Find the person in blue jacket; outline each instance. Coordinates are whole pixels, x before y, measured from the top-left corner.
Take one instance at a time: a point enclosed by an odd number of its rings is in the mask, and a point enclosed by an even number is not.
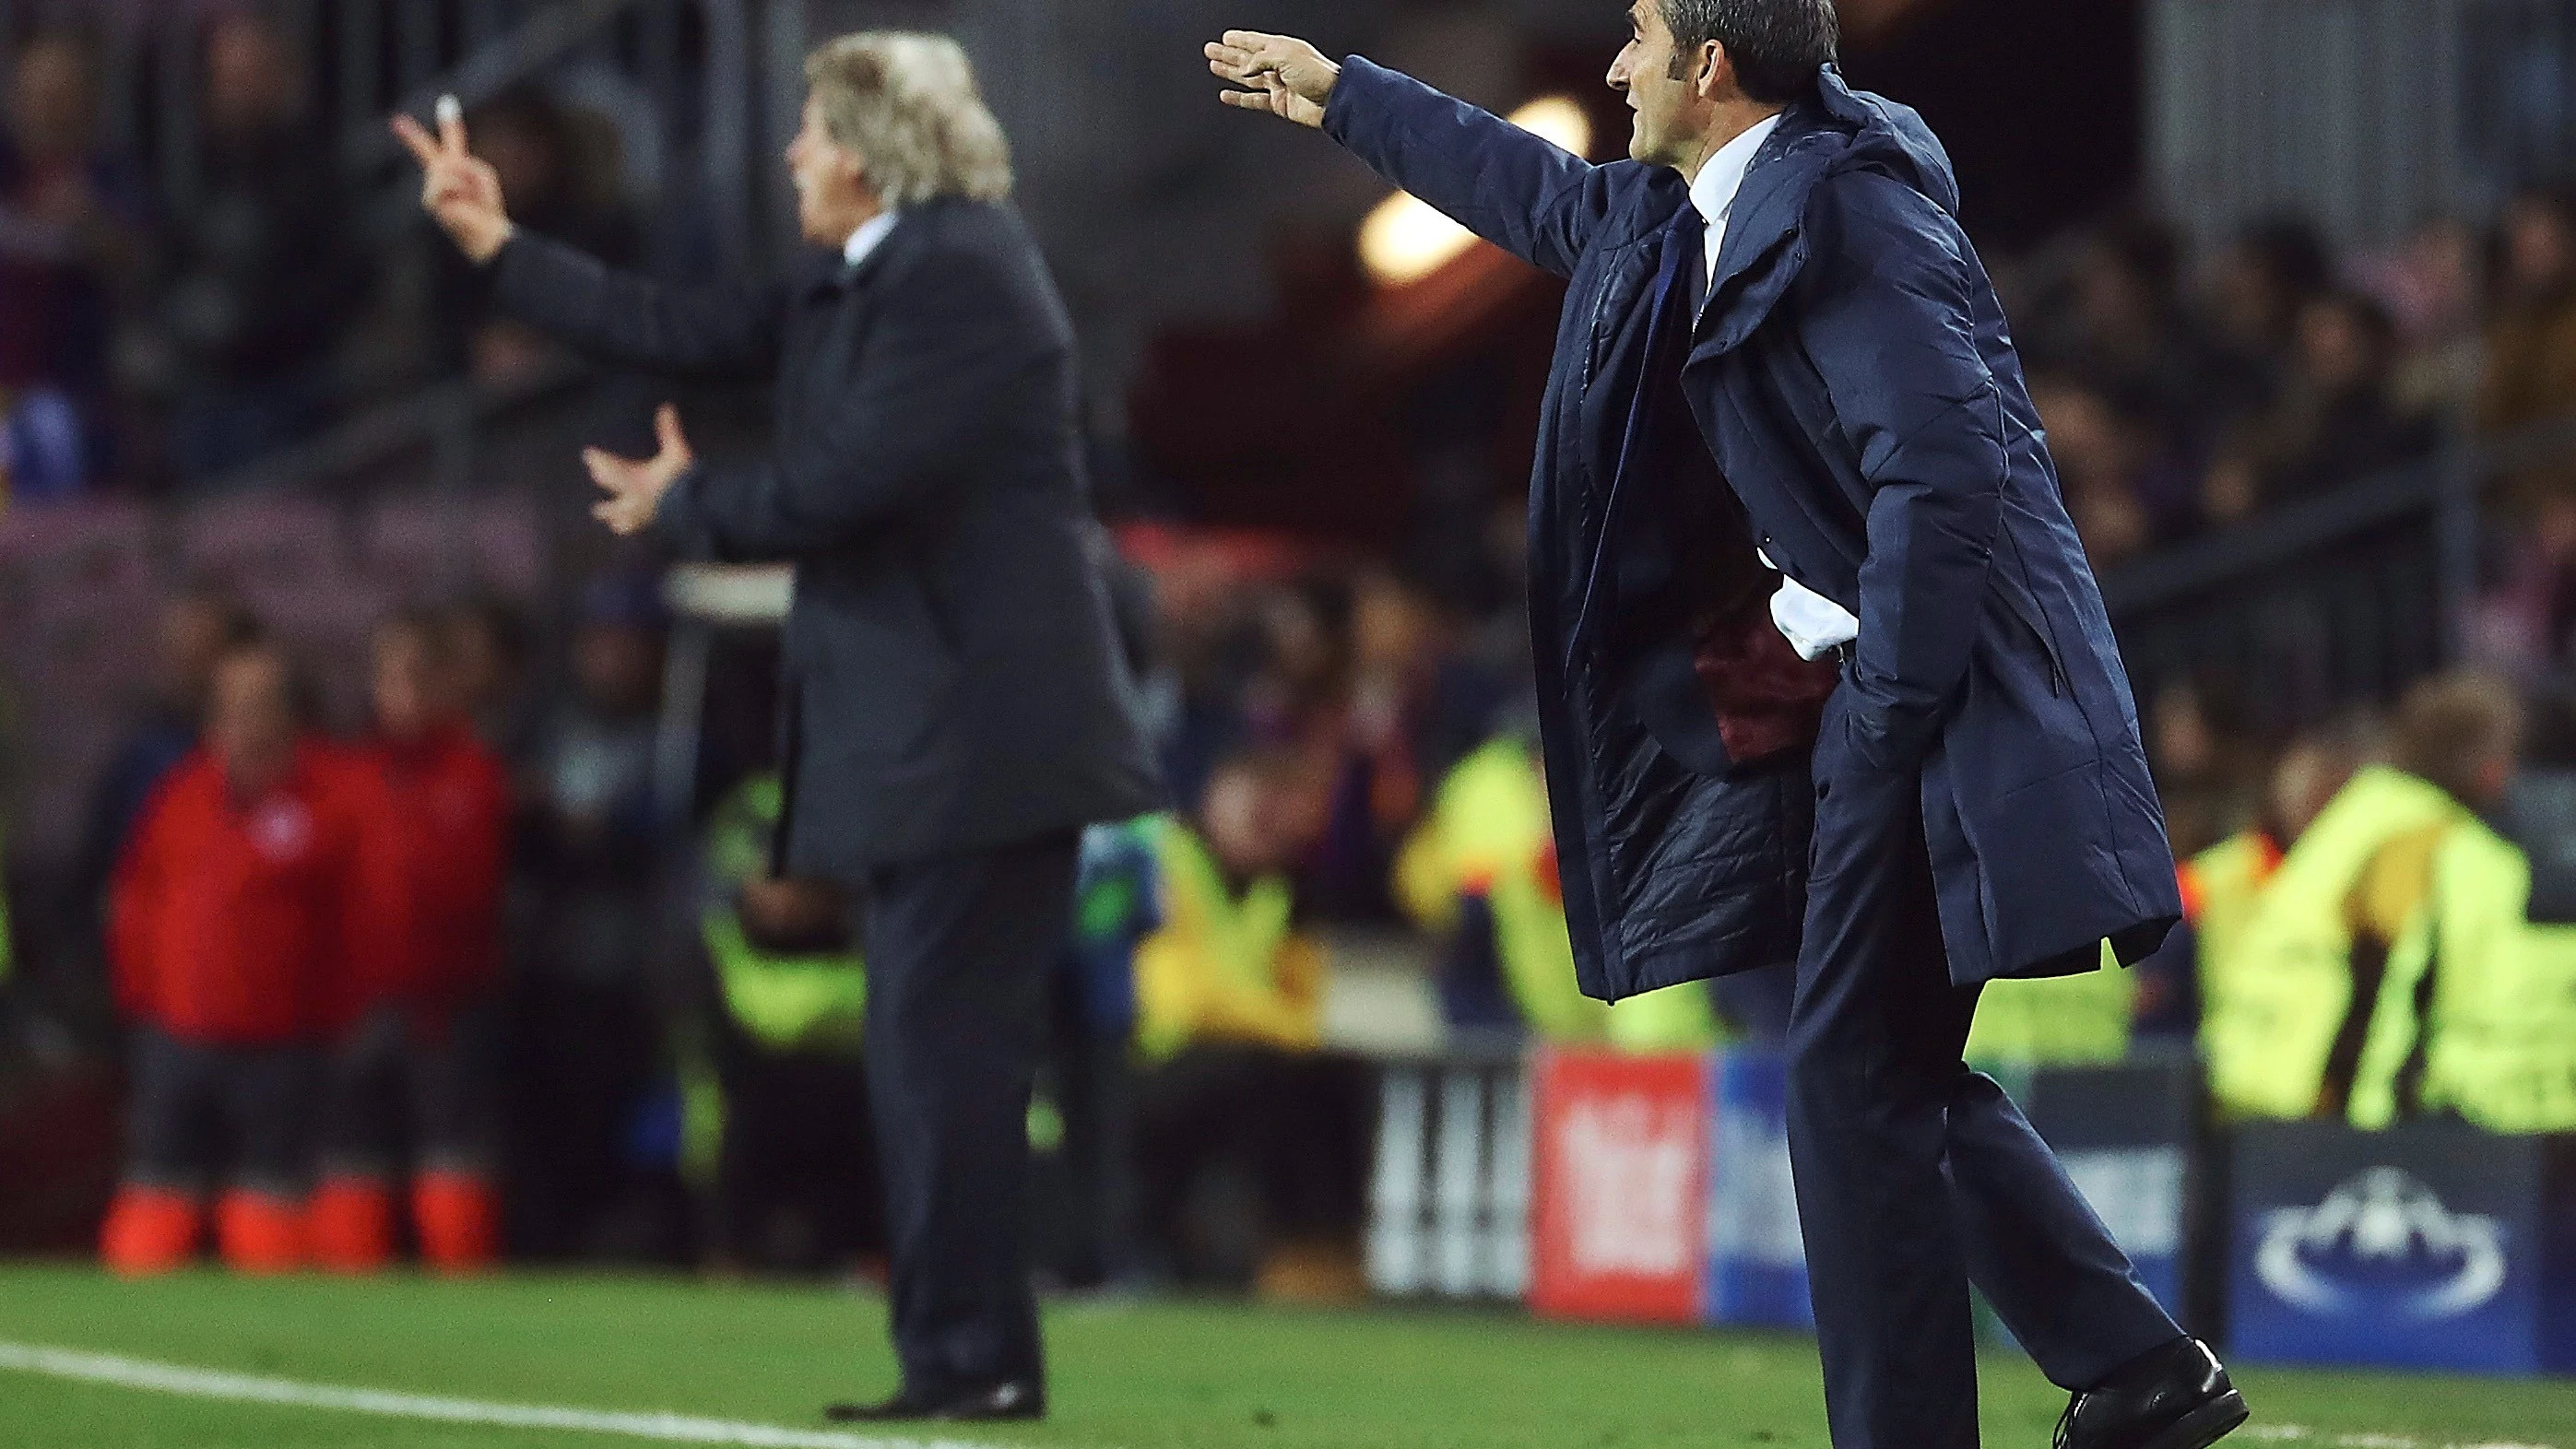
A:
[[[1566,908],[1583,988],[1606,1000],[1794,958],[1789,1129],[1834,1443],[1842,1449],[1948,1449],[1977,1443],[1972,1278],[2047,1374],[2073,1394],[2058,1442],[2079,1449],[2203,1449],[2244,1421],[2245,1406],[2213,1356],[2174,1324],[2003,1090],[1960,1058],[1983,982],[2097,969],[2105,939],[2123,964],[2153,950],[2181,914],[2174,873],[2122,666],[1991,285],[1955,216],[1958,192],[1947,154],[1913,111],[1843,83],[1832,0],[1639,0],[1608,80],[1635,113],[1628,160],[1600,166],[1358,56],[1336,65],[1301,40],[1234,30],[1206,50],[1231,104],[1319,127],[1384,176],[1510,252],[1570,282],[1540,427],[1530,506],[1532,625]]]

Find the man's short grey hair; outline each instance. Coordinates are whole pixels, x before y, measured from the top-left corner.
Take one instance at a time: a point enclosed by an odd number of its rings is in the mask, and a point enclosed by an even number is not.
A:
[[[885,206],[900,207],[950,195],[994,202],[1008,197],[1013,184],[1008,142],[983,99],[969,61],[955,40],[943,35],[872,30],[841,36],[815,49],[806,60],[806,76],[832,141],[862,158],[868,180]]]
[[[1809,95],[1822,68],[1838,59],[1839,23],[1835,0],[1657,0],[1675,42],[1675,74],[1677,79],[1705,44],[1715,40],[1733,61],[1739,84],[1750,99],[1767,105],[1784,105]]]

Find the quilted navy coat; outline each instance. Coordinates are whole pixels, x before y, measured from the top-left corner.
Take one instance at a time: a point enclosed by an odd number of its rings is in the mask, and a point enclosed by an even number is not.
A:
[[[1408,78],[1351,57],[1326,109],[1325,131],[1384,176],[1499,246],[1570,282],[1541,423],[1531,497],[1532,611],[1547,766],[1570,927],[1583,989],[1605,1000],[1795,957],[1814,805],[1806,758],[1832,678],[1786,656],[1761,607],[1780,569],[1861,620],[1845,679],[1851,752],[1873,767],[1919,775],[1947,955],[1958,982],[2093,970],[2107,938],[2125,963],[2154,948],[2181,914],[2175,876],[2124,670],[1988,277],[1953,216],[1958,190],[1945,152],[1911,109],[1848,88],[1831,68],[1764,143],[1738,192],[1710,293],[1695,317],[1663,300],[1666,247],[1697,230],[1680,174],[1627,161],[1597,166]]]

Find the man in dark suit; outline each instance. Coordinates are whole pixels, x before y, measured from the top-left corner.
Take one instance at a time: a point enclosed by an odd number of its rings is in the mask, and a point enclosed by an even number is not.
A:
[[[796,599],[783,638],[783,749],[789,786],[779,873],[851,882],[862,904],[870,994],[865,1046],[892,1240],[891,1314],[905,1382],[885,1404],[834,1408],[833,1418],[1022,1418],[1043,1413],[1043,1373],[1021,1225],[1028,1102],[1047,970],[1067,937],[1079,828],[1152,809],[1159,794],[1116,650],[1105,583],[1089,551],[1070,324],[1032,239],[1009,204],[1008,148],[957,45],[943,37],[869,32],[830,41],[810,57],[803,129],[787,151],[806,237],[834,250],[779,286],[698,293],[671,291],[511,228],[491,169],[467,153],[461,121],[442,105],[441,137],[395,122],[427,172],[425,204],[472,259],[493,268],[497,298],[518,316],[613,364],[681,376],[776,379],[776,440],[767,458],[728,465],[694,460],[672,409],[660,412],[661,452],[638,462],[591,450],[584,459],[606,495],[596,512],[620,534],[647,529],[691,557],[796,562]]]
[[[2106,940],[2123,964],[2155,947],[2180,914],[2176,884],[2123,670],[1988,280],[1953,216],[1957,190],[1945,153],[1912,111],[1842,83],[1832,0],[1639,0],[1609,81],[1635,112],[1629,160],[1598,166],[1364,59],[1336,65],[1299,40],[1233,31],[1206,51],[1231,103],[1320,127],[1384,176],[1570,286],[1542,417],[1530,512],[1533,628],[1565,899],[1584,989],[1604,999],[1792,959],[1790,1139],[1835,1444],[1843,1449],[1957,1449],[1977,1442],[1971,1279],[2071,1401],[2059,1443],[2079,1449],[2203,1449],[2246,1417],[2224,1370],[2141,1289],[2128,1260],[2000,1088],[1960,1059],[1983,981],[2096,969]]]

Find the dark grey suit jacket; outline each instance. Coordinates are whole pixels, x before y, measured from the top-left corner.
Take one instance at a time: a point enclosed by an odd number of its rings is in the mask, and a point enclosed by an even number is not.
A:
[[[1009,206],[950,199],[911,208],[856,269],[834,256],[772,287],[680,291],[612,270],[564,247],[522,234],[498,256],[497,296],[507,310],[607,362],[681,377],[776,380],[775,445],[757,462],[703,463],[664,498],[654,529],[685,556],[736,561],[794,560],[798,583],[782,651],[782,744],[789,785],[782,868],[801,875],[849,878],[868,867],[1006,845],[1155,808],[1161,796],[1114,637],[1106,585],[1084,544],[1093,522],[1082,474],[1072,329],[1031,237]]]

